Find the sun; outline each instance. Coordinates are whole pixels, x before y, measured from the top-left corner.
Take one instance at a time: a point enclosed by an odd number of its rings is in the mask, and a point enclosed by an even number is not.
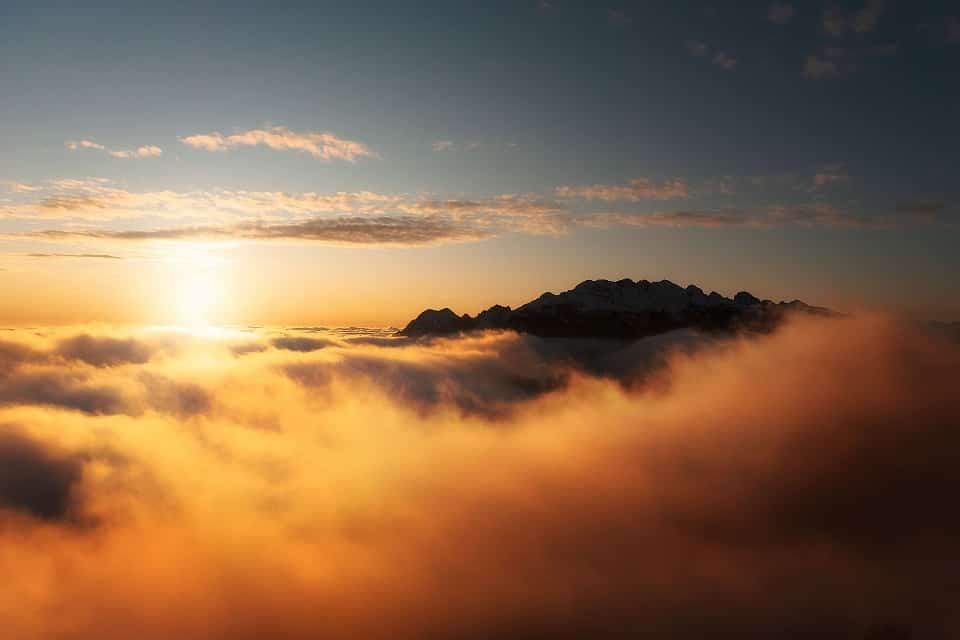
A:
[[[182,280],[178,285],[175,305],[178,324],[194,327],[203,326],[210,324],[211,316],[222,304],[222,288],[216,273],[202,272],[198,270]]]
[[[224,286],[223,282],[224,260],[212,252],[209,246],[197,243],[179,243],[167,248],[167,258],[171,267],[171,285],[172,311],[176,323],[185,327],[204,327],[210,325],[214,316],[222,309],[224,301]]]

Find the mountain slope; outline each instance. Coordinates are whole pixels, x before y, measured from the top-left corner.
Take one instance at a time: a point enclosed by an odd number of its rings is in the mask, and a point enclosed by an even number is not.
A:
[[[615,282],[606,280],[588,280],[561,294],[546,293],[516,309],[496,304],[476,316],[458,315],[448,308],[424,311],[398,334],[410,338],[491,329],[506,329],[548,337],[638,338],[680,328],[696,328],[704,330],[732,330],[740,328],[767,330],[775,326],[785,313],[791,311],[827,315],[833,313],[827,309],[809,306],[798,300],[777,303],[767,300],[762,301],[747,292],[740,292],[731,299],[714,292],[707,294],[693,284],[685,288],[668,281],[653,282],[624,279]]]

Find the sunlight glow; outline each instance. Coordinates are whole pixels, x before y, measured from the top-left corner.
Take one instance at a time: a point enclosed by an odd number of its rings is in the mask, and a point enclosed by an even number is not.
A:
[[[213,316],[222,308],[224,301],[222,268],[225,262],[222,258],[210,252],[214,247],[200,243],[176,243],[167,246],[167,259],[173,268],[172,297],[174,318],[177,323],[186,327],[204,327],[210,325]]]

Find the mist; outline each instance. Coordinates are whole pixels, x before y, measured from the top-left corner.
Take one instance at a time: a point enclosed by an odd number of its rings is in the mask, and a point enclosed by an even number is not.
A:
[[[841,318],[794,318],[772,334],[719,338],[683,331],[636,342],[549,340],[503,332],[418,341],[281,331],[227,332],[216,336],[94,327],[8,332],[0,346],[0,566],[6,578],[0,604],[5,637],[46,639],[441,638],[952,638],[960,634],[956,493],[960,480],[960,345],[949,336],[887,316],[865,315]]]

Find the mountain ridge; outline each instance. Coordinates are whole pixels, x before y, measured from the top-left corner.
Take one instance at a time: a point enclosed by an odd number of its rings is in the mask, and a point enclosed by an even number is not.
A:
[[[746,291],[740,291],[731,299],[713,291],[708,294],[694,284],[683,287],[668,280],[657,281],[623,279],[614,281],[600,279],[583,281],[571,289],[558,294],[547,292],[517,308],[496,304],[473,317],[468,314],[459,315],[448,307],[425,310],[403,328],[397,335],[414,338],[487,330],[510,330],[546,337],[639,338],[681,328],[721,331],[745,328],[757,330],[771,330],[789,311],[821,315],[833,315],[832,310],[809,305],[799,300],[775,302],[758,298]]]

